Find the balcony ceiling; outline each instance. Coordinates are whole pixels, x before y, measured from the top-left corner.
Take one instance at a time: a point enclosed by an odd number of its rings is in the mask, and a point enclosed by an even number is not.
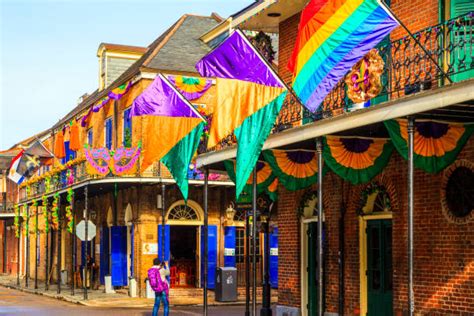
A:
[[[239,25],[239,27],[246,30],[261,31],[272,33],[279,33],[279,23],[300,12],[309,0],[282,0],[277,2],[271,1],[266,1],[268,6],[265,6],[256,14],[247,19]],[[276,17],[272,17],[271,14],[281,14]]]

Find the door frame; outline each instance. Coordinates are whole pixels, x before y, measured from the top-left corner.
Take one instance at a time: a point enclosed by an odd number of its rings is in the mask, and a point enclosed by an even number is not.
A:
[[[308,243],[307,234],[308,224],[318,222],[318,216],[312,216],[314,217],[301,219],[300,224],[300,264],[301,294],[301,316],[308,316],[308,311],[306,307],[308,303],[308,274],[307,270],[308,260]],[[324,213],[323,215],[323,223],[325,222]]]
[[[360,315],[366,315],[368,308],[367,277],[366,273],[367,267],[367,233],[366,235],[367,222],[371,220],[392,220],[393,216],[392,212],[383,212],[376,214],[359,216],[359,247],[360,287]]]

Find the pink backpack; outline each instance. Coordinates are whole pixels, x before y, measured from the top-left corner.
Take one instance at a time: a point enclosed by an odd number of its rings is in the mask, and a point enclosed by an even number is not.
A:
[[[159,268],[155,267],[153,267],[148,270],[148,277],[150,284],[150,285],[155,292],[163,292],[163,291],[167,292],[168,288],[167,284],[166,282],[162,280],[160,273]]]

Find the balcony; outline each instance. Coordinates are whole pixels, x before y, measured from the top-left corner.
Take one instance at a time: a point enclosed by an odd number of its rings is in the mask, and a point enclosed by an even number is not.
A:
[[[397,100],[409,95],[437,89],[465,80],[474,78],[474,11],[461,16],[419,31],[413,34],[414,38],[408,36],[392,41],[387,40],[378,45],[376,50],[384,64],[380,74],[381,89],[375,97],[365,103],[371,107],[390,101]],[[323,102],[317,112],[311,113],[305,109],[292,93],[289,93],[275,124],[272,134],[299,126],[333,117],[339,116],[352,111],[361,106],[350,98],[348,93],[347,74],[336,86]],[[235,139],[234,135],[228,135],[217,147],[206,150],[201,149],[200,153],[216,151],[235,145]],[[471,106],[465,113],[466,117],[474,120],[474,110]],[[432,60],[438,61],[439,69]],[[291,86],[291,82],[287,82],[288,86]],[[428,53],[423,50],[422,45]]]

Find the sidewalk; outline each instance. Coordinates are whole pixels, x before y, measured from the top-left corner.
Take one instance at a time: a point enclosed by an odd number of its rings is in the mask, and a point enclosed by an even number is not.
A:
[[[70,285],[61,285],[61,294],[57,293],[57,284],[50,284],[49,289],[45,291],[45,283],[42,281],[38,281],[38,289],[34,289],[34,279],[30,279],[28,288],[25,287],[25,279],[20,277],[20,286],[17,285],[17,280],[16,276],[0,275],[0,286],[18,290],[33,294],[42,295],[53,298],[77,304],[93,307],[115,307],[119,306],[123,308],[146,308],[153,307],[154,300],[145,298],[132,298],[127,295],[124,290],[114,294],[108,294],[104,293],[103,289],[95,290],[88,290],[88,299],[84,301],[84,296],[83,289],[75,289],[75,294],[72,295]],[[202,305],[202,289],[193,289],[191,296],[189,289],[171,289],[170,294],[170,306],[179,306]],[[245,296],[239,294],[238,301],[228,303],[216,302],[214,298],[214,292],[208,291],[208,306],[235,305],[245,304]],[[272,296],[272,302],[276,302],[276,297],[274,293]]]

